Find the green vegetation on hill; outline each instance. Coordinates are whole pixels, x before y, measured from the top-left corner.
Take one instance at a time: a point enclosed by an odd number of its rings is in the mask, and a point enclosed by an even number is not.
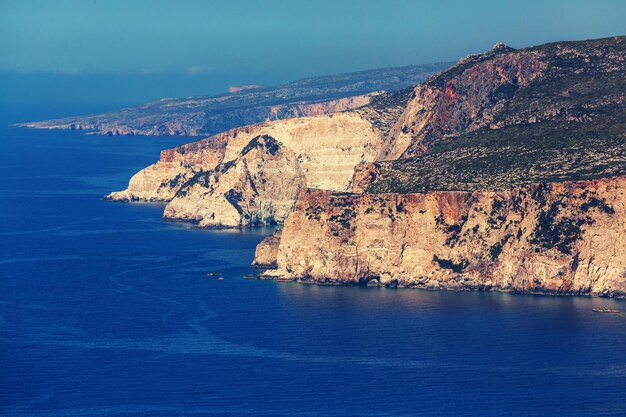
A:
[[[447,137],[433,142],[425,153],[404,159],[376,163],[376,177],[366,190],[373,193],[399,192],[404,193],[440,190],[461,190],[465,191],[509,189],[527,183],[592,179],[626,174],[626,36],[588,41],[552,43],[518,51],[500,47],[482,56],[472,57],[430,79],[427,83],[440,86],[449,83],[460,89],[467,88],[459,78],[464,71],[475,71],[474,65],[489,63],[489,59],[507,54],[525,53],[537,56],[544,67],[533,81],[523,86],[513,83],[503,85],[487,97],[481,105],[494,109],[491,122],[477,130]]]
[[[417,157],[378,163],[379,172],[378,179],[368,187],[367,192],[378,193],[396,192],[405,193],[450,190],[468,191],[509,189],[524,184],[538,182],[560,182],[568,180],[580,180],[622,175],[626,175],[626,108],[614,106],[600,113],[590,122],[546,122],[514,126],[495,130],[486,129],[435,143],[429,152]]]
[[[383,94],[372,99],[370,103],[355,110],[368,120],[383,134],[387,134],[391,129],[404,110],[407,104],[414,96],[414,86],[397,91]]]

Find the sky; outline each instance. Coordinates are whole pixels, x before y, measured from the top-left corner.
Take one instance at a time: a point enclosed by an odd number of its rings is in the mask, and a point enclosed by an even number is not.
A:
[[[626,34],[626,0],[546,0],[488,1],[322,0],[208,1],[113,0],[91,1],[50,0],[46,1],[0,0],[0,87],[7,97],[22,99],[91,100],[131,103],[172,96],[213,94],[227,90],[228,85],[249,83],[270,85],[307,76],[329,74],[373,68],[456,60],[466,55],[487,50],[498,41],[514,47],[523,47],[552,41],[596,38]]]

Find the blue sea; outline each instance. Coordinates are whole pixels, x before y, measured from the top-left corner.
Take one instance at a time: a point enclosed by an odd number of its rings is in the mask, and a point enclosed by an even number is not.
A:
[[[104,202],[101,197],[111,191],[123,189],[132,173],[157,159],[160,150],[188,140],[181,138],[91,136],[69,131],[38,131],[5,127],[0,130],[0,414],[4,416],[508,416],[626,416],[626,315],[592,313],[594,307],[626,308],[626,301],[588,298],[348,287],[327,287],[245,279],[257,243],[273,229],[231,230],[204,230],[161,221],[161,204]],[[206,275],[215,271],[223,273],[223,281]]]

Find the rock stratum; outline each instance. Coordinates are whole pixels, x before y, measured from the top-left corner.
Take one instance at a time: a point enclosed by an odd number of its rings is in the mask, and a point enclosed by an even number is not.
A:
[[[163,135],[208,136],[237,127],[267,121],[324,114],[356,108],[368,103],[372,97],[383,91],[393,91],[413,86],[435,73],[448,67],[451,63],[430,64],[378,69],[335,75],[307,78],[272,87],[249,86],[231,87],[228,94],[209,97],[170,98],[109,113],[23,123],[17,125],[31,128],[81,130],[108,135]]]
[[[343,112],[335,114],[284,120],[242,127],[196,142],[161,152],[160,160],[131,177],[127,190],[112,193],[106,198],[119,201],[167,201],[164,217],[171,220],[191,221],[205,227],[236,227],[283,222],[293,206],[298,190],[305,187],[344,191],[350,190],[354,167],[358,164],[373,161],[383,134],[358,112]]]
[[[280,235],[269,238],[258,247],[256,264],[275,266],[263,275],[268,278],[325,284],[350,284],[431,289],[486,290],[549,294],[588,295],[626,297],[626,190],[626,176],[598,180],[527,185],[513,190],[474,192],[442,191],[414,194],[339,194],[318,190],[303,190],[299,196],[296,209],[288,218]]]

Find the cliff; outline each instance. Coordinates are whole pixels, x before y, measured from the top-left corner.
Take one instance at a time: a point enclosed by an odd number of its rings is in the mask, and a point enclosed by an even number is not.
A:
[[[261,224],[269,224],[284,220],[291,210],[298,190],[306,186],[305,174],[294,152],[270,136],[264,135],[255,137],[240,153],[234,160],[218,165],[215,169],[198,173],[181,188],[165,208],[164,215],[166,219],[191,221],[203,227],[237,227]]]
[[[208,136],[234,128],[266,121],[323,114],[352,109],[366,104],[381,91],[393,91],[416,85],[434,73],[448,67],[450,63],[429,64],[369,70],[352,73],[307,78],[272,87],[235,88],[227,94],[207,97],[170,98],[109,113],[23,123],[17,125],[31,128],[83,130],[107,135],[165,135]]]
[[[304,190],[300,193],[295,211],[287,218],[281,235],[264,242],[265,247],[255,263],[277,266],[264,274],[266,278],[330,284],[336,283],[433,289],[487,290],[550,294],[569,294],[626,297],[626,204],[626,176],[598,180],[527,185],[507,191],[458,192],[442,191],[418,194],[338,194],[317,190]],[[272,252],[268,245],[276,252],[275,258],[267,259]]]
[[[471,56],[412,90],[402,93],[407,103],[402,109],[385,94],[389,109],[377,118],[383,138],[374,161],[356,166],[351,189],[354,194],[311,190],[300,192],[295,211],[288,216],[281,235],[264,242],[263,263],[277,266],[266,272],[265,277],[328,284],[343,283],[441,289],[472,289],[555,294],[573,294],[626,297],[626,252],[622,243],[626,233],[626,89],[626,36],[588,41],[554,43],[518,50],[499,44],[486,54]],[[356,111],[366,118],[375,113],[376,105],[372,104]],[[276,251],[275,260],[266,258]]]
[[[624,183],[626,176],[626,88],[625,36],[591,41],[553,43],[517,51],[500,44],[484,54],[469,57],[417,87],[371,96],[367,104],[350,111],[260,123],[235,129],[161,153],[161,160],[132,177],[127,190],[109,195],[111,199],[169,200],[164,213],[166,219],[191,221],[207,227],[236,227],[285,222],[283,232],[261,242],[254,265],[272,267],[264,277],[322,283],[350,283],[427,288],[473,289],[560,294],[583,294],[622,297],[626,294],[625,254],[621,244],[626,233]]]
[[[276,268],[277,266],[276,261],[282,229],[278,229],[271,235],[267,237],[257,245],[253,262],[251,267],[258,268]]]
[[[552,43],[518,50],[499,44],[485,54],[469,56],[447,70],[435,75],[414,89],[411,99],[395,123],[378,155],[376,160],[391,160],[416,156],[426,152],[434,143],[459,137],[470,132],[492,130],[544,122],[560,123],[591,118],[605,107],[624,104],[625,60],[626,36],[596,40]]]
[[[371,122],[355,111],[332,114],[270,122],[238,128],[194,143],[163,151],[158,162],[144,169],[132,177],[126,190],[112,193],[106,198],[113,200],[171,201],[166,207],[164,217],[173,220],[189,220],[204,226],[234,227],[246,225],[282,222],[291,208],[300,187],[307,187],[343,191],[350,189],[354,166],[360,163],[373,161],[383,136]],[[259,137],[271,138],[272,146],[281,149],[275,154],[270,150],[258,151]],[[225,196],[236,194],[238,202]]]
[[[169,201],[180,187],[198,171],[214,169],[223,160],[228,140],[233,135],[237,135],[232,131],[225,134],[221,134],[196,142],[161,151],[159,161],[143,169],[131,177],[127,189],[109,194],[105,199],[116,201]]]

